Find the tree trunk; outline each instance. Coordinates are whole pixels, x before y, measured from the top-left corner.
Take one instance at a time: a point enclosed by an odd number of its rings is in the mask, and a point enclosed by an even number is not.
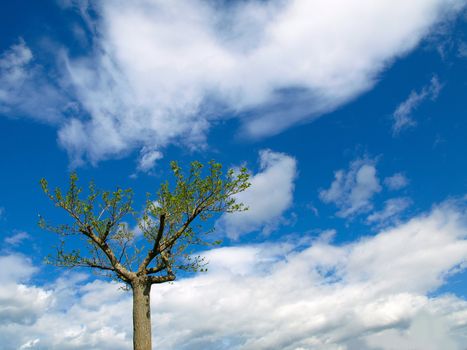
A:
[[[132,283],[133,297],[133,338],[134,350],[152,350],[150,304],[150,292],[151,286],[149,283],[141,281],[136,281]]]

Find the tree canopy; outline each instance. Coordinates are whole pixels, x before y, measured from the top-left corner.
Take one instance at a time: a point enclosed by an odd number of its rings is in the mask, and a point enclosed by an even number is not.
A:
[[[198,271],[204,269],[204,261],[198,256],[193,256],[192,248],[219,242],[206,239],[210,230],[202,224],[216,214],[240,211],[248,209],[241,203],[237,203],[234,196],[249,187],[249,175],[245,167],[237,170],[230,169],[224,175],[221,164],[211,161],[207,167],[196,161],[191,163],[189,171],[184,172],[177,162],[171,162],[171,169],[174,177],[172,182],[166,181],[160,185],[156,198],[148,195],[144,209],[140,214],[133,207],[133,193],[131,189],[117,189],[113,192],[98,190],[91,181],[86,195],[78,185],[78,177],[75,172],[70,175],[68,190],[62,191],[59,187],[51,191],[46,180],[41,180],[42,189],[57,207],[64,209],[70,215],[71,223],[52,226],[41,217],[40,226],[57,233],[61,238],[56,254],[48,257],[48,261],[59,266],[70,267],[88,267],[97,269],[108,276],[122,281],[130,285],[135,278],[144,276],[151,285],[175,280],[177,270]],[[69,236],[77,236],[85,241],[85,249],[67,249],[69,242]],[[132,230],[129,223],[133,220],[137,223]]]

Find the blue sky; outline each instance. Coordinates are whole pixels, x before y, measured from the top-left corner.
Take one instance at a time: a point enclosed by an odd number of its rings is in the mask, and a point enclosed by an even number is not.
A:
[[[37,227],[38,213],[58,222],[65,217],[41,193],[39,179],[45,176],[52,185],[65,185],[70,171],[77,170],[83,185],[93,178],[100,188],[132,187],[136,194],[135,208],[142,207],[146,192],[154,192],[165,178],[171,159],[187,165],[192,160],[216,159],[228,167],[247,166],[252,175],[252,187],[238,198],[250,206],[249,212],[215,218],[216,235],[223,239],[223,246],[204,253],[210,262],[210,272],[196,276],[182,276],[175,284],[153,287],[154,342],[167,349],[463,349],[467,336],[467,241],[466,89],[467,75],[467,15],[464,0],[378,1],[255,1],[177,0],[168,3],[156,0],[121,1],[51,0],[44,2],[21,0],[0,5],[0,161],[2,165],[0,188],[0,282],[0,334],[8,349],[131,349],[130,298],[115,285],[84,270],[67,271],[43,265],[42,258],[53,251],[57,238]]]

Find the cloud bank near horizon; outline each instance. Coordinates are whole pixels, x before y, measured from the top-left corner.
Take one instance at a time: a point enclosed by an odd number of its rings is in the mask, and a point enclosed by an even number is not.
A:
[[[243,126],[239,132],[246,137],[263,137],[276,134],[294,125],[312,120],[346,103],[371,88],[385,69],[395,60],[413,50],[434,26],[452,17],[464,7],[465,1],[446,0],[380,1],[376,4],[370,0],[335,1],[242,1],[229,4],[198,0],[178,0],[169,2],[156,0],[120,1],[98,2],[93,9],[99,17],[94,23],[86,11],[87,2],[69,1],[62,4],[78,6],[93,37],[94,49],[88,56],[71,57],[64,52],[59,54],[60,74],[56,81],[46,83],[48,78],[41,65],[34,61],[34,55],[23,41],[2,55],[0,67],[4,89],[0,89],[0,110],[37,118],[57,125],[59,142],[68,152],[75,165],[123,156],[136,149],[142,149],[141,160],[149,159],[174,141],[194,150],[206,146],[208,132],[219,118],[227,116],[240,118]],[[47,94],[31,94],[24,108],[18,111],[24,100],[18,89],[18,84],[33,92],[39,87]],[[50,113],[36,114],[45,109]]]
[[[210,262],[210,272],[153,288],[152,299],[155,344],[165,349],[291,349],[362,350],[400,348],[461,350],[467,339],[467,301],[450,294],[433,294],[450,276],[463,270],[467,259],[467,214],[464,203],[448,201],[406,222],[344,245],[333,244],[328,234],[306,240],[285,239],[281,242],[227,247],[210,250],[204,254]],[[3,268],[0,272],[0,333],[5,349],[86,349],[98,347],[102,349],[131,349],[131,297],[118,289],[118,284],[96,280],[90,281],[86,275],[68,273],[45,286],[36,286],[30,281],[37,269],[24,257],[10,254],[0,257]]]

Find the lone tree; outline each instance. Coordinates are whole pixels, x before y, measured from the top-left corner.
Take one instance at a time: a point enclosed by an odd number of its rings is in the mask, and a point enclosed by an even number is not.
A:
[[[138,217],[132,206],[132,191],[119,189],[114,192],[99,191],[91,182],[87,196],[83,195],[82,190],[77,184],[77,174],[71,173],[69,187],[65,192],[59,189],[50,190],[45,179],[41,180],[42,189],[55,204],[66,211],[71,218],[67,224],[56,226],[49,225],[41,217],[39,225],[60,235],[62,243],[58,246],[56,255],[49,257],[49,262],[59,266],[70,267],[88,267],[96,269],[107,276],[123,282],[133,292],[133,342],[135,350],[152,350],[151,339],[150,296],[151,285],[174,281],[178,271],[203,271],[205,264],[202,258],[191,253],[202,244],[216,244],[207,240],[204,236],[213,230],[204,231],[206,224],[201,223],[216,214],[246,210],[244,205],[235,201],[234,195],[249,188],[249,176],[245,168],[239,171],[229,170],[224,176],[221,164],[211,161],[206,168],[199,162],[193,162],[188,173],[184,173],[175,161],[171,163],[174,179],[172,186],[168,181],[161,185],[156,199],[148,198],[142,214]],[[71,236],[81,238],[84,249],[65,250]],[[127,219],[137,219],[139,230],[130,230]]]

